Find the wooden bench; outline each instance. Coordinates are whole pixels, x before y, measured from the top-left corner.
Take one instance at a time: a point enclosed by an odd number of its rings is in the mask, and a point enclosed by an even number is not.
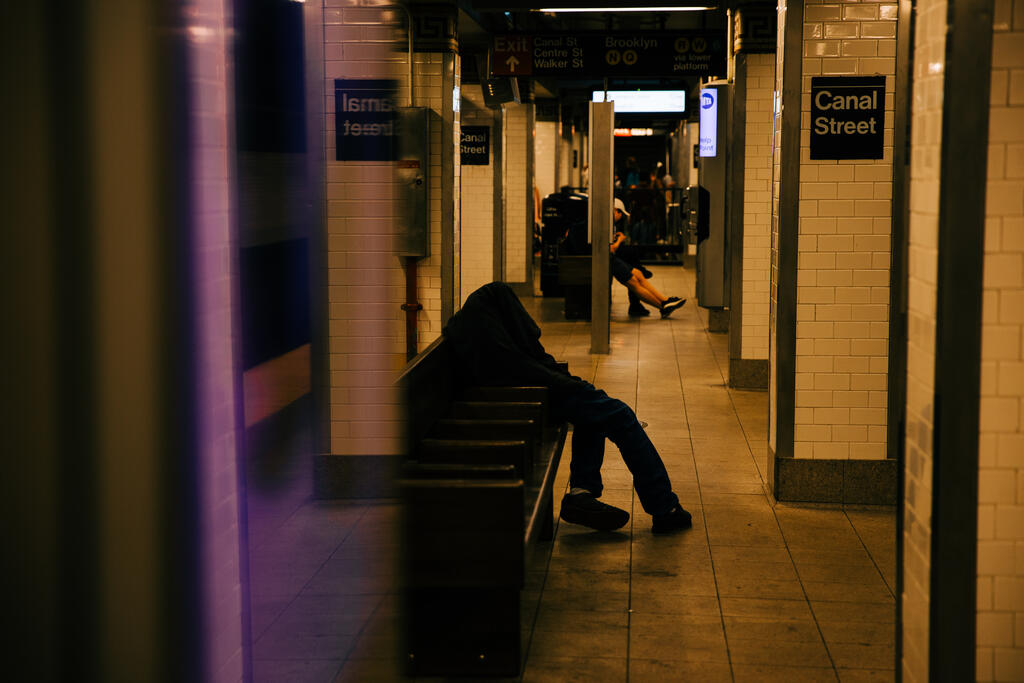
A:
[[[455,357],[443,336],[411,361],[398,380],[406,400],[407,456],[401,482],[404,504],[402,550],[404,557],[404,650],[410,675],[518,676],[523,658],[520,596],[529,555],[537,541],[553,538],[553,483],[567,431],[567,424],[551,420],[546,387],[458,387]]]

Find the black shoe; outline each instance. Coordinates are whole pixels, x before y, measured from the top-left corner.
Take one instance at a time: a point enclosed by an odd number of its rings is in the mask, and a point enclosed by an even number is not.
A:
[[[602,531],[611,531],[622,527],[629,521],[629,513],[624,510],[606,504],[599,501],[590,493],[581,493],[577,494],[566,494],[562,500],[560,514],[560,518],[568,522],[585,526]]]
[[[690,514],[677,503],[675,507],[668,513],[653,516],[653,522],[652,533],[667,533],[680,530],[688,529],[692,527],[692,518]]]
[[[687,300],[683,299],[678,299],[672,302],[669,298],[661,307],[661,316],[663,319],[667,318],[677,309],[683,306]]]
[[[672,296],[668,297],[667,296],[666,303],[669,303],[682,300],[678,297]]]
[[[651,315],[648,309],[642,305],[634,306],[630,306],[627,314],[631,317],[645,317]]]
[[[641,265],[638,269],[640,270],[645,279],[649,279],[653,278],[653,273],[646,268]]]

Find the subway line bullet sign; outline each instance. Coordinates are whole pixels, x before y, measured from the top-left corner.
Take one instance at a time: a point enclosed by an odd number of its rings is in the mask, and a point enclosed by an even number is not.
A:
[[[811,109],[810,158],[817,160],[878,159],[883,158],[883,140],[885,116],[885,76],[857,77],[813,77],[811,84]]]

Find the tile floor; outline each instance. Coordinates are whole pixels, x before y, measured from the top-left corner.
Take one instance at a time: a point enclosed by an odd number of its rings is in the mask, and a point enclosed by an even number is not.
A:
[[[628,473],[612,447],[606,455],[604,501],[632,510],[631,525],[608,535],[565,523],[558,524],[554,541],[535,552],[524,594],[530,638],[522,681],[882,681],[894,679],[895,510],[774,504],[765,491],[767,394],[726,388],[727,336],[706,333],[706,313],[690,301],[667,322],[656,315],[634,322],[626,317],[625,289],[613,286],[612,354],[604,357],[589,355],[589,324],[563,320],[560,299],[534,299],[523,302],[543,327],[542,343],[557,358],[569,361],[571,370],[634,406],[665,461],[678,495],[695,520],[693,530],[669,537],[652,537],[649,519],[633,496]],[[251,550],[254,673],[257,681],[387,681],[401,679],[396,662],[397,597],[395,523],[399,509],[395,500],[366,503],[306,503],[273,528],[265,522],[267,539]],[[693,297],[693,270],[656,266],[654,283],[666,293]],[[567,486],[568,452],[559,471],[558,487]]]

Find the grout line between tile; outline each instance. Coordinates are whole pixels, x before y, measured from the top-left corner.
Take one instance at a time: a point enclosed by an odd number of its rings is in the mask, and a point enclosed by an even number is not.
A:
[[[885,574],[881,569],[873,554],[868,547],[857,527],[849,517],[846,506],[842,506],[844,516],[850,524],[854,532],[879,575],[893,599],[895,601],[896,597],[895,592],[889,584]]]
[[[778,518],[775,506],[771,506],[772,516],[775,521],[785,547],[805,600],[830,662],[833,671],[838,681],[839,677],[838,671],[827,640],[825,637],[804,585],[804,581],[800,573],[792,556],[789,544],[780,522]]]

